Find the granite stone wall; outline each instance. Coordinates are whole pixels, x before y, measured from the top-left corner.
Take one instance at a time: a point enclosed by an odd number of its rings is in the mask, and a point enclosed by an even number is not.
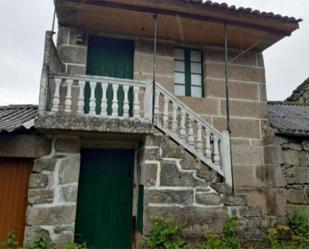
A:
[[[266,140],[265,153],[265,157],[267,170],[268,196],[268,206],[269,212],[276,216],[284,218],[289,216],[295,208],[301,207],[309,213],[309,138],[301,137],[293,137],[281,136],[274,130],[268,127],[268,136]]]
[[[26,217],[26,224],[24,242],[27,243],[40,234],[46,235],[52,242],[56,249],[69,242],[73,242],[74,236],[75,216],[76,212],[77,192],[80,163],[79,140],[70,138],[54,137],[52,144],[52,149],[51,154],[35,159],[32,173],[30,177],[28,197],[28,205]]]

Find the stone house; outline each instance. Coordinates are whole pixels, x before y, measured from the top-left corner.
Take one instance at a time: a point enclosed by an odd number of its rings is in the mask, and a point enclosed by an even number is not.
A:
[[[28,116],[27,120],[21,119],[28,110],[26,106],[2,108],[18,113],[0,116],[1,139],[13,142],[0,146],[0,170],[9,171],[5,160],[15,158],[28,161],[29,169],[24,175],[27,200],[20,203],[21,223],[11,225],[20,228],[19,240],[27,242],[38,234],[46,234],[57,247],[71,241],[88,243],[90,248],[126,248],[137,247],[140,240],[149,230],[152,216],[168,217],[185,225],[185,234],[193,241],[203,235],[206,228],[221,232],[223,223],[232,215],[239,215],[239,228],[243,237],[249,240],[263,239],[268,226],[286,220],[288,205],[295,203],[288,198],[305,182],[297,179],[297,185],[288,180],[277,185],[277,174],[291,168],[293,177],[301,167],[283,162],[277,162],[275,156],[269,152],[281,148],[283,154],[294,154],[287,148],[293,147],[290,142],[279,143],[274,141],[282,135],[268,125],[267,113],[274,105],[267,105],[265,72],[262,52],[297,29],[300,19],[278,15],[211,2],[176,0],[171,1],[125,0],[94,1],[55,0],[58,23],[58,31],[55,45],[52,31],[46,32],[44,55],[37,114]],[[12,223],[0,223],[0,237]],[[307,150],[303,142],[302,147],[296,146],[298,155]],[[3,195],[10,200],[14,195],[3,191]],[[0,215],[10,213],[9,208],[3,211]]]

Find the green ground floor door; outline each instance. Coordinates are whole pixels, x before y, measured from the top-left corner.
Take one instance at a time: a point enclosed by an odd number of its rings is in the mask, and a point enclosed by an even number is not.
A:
[[[134,150],[96,149],[84,149],[81,155],[81,167],[78,191],[77,211],[75,233],[75,241],[79,243],[85,242],[90,249],[126,249],[131,248],[132,232],[132,204],[133,182],[134,158]]]

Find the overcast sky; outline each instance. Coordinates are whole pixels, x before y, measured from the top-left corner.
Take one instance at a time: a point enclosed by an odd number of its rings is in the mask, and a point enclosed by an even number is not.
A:
[[[0,5],[1,14],[0,17],[0,105],[13,104],[23,104],[28,103],[36,104],[38,101],[38,90],[42,64],[44,37],[45,31],[51,28],[53,12],[53,0],[13,0],[7,1],[1,0]],[[266,72],[268,96],[268,100],[282,100],[289,96],[292,91],[309,76],[309,0],[228,0],[222,1],[218,0],[217,2],[225,2],[232,5],[255,8],[264,11],[270,11],[284,15],[299,17],[305,19],[300,25],[300,29],[294,32],[291,37],[287,37],[271,47],[264,52]]]

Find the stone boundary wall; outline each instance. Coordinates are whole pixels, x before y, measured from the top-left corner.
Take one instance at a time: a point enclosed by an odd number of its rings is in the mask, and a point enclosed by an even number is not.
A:
[[[268,179],[268,209],[272,214],[282,218],[283,220],[291,214],[295,208],[302,208],[309,214],[309,138],[301,137],[293,137],[281,136],[275,132],[272,128],[268,128],[268,136],[266,140],[267,143],[265,147],[265,158],[266,162]]]
[[[25,244],[40,234],[46,235],[52,242],[55,247],[58,248],[69,242],[73,242],[74,238],[75,219],[77,198],[77,192],[80,163],[79,140],[77,139],[53,137],[52,148],[51,154],[35,159],[32,173],[30,177],[28,197],[28,206],[26,216],[26,224],[24,242]]]

